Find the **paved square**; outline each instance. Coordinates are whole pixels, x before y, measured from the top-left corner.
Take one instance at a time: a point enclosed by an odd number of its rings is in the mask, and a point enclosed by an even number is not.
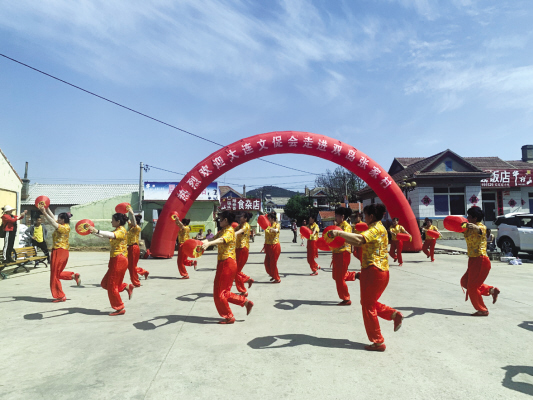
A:
[[[131,301],[125,300],[127,313],[123,316],[109,317],[110,308],[106,292],[98,286],[107,269],[108,253],[71,253],[67,269],[82,273],[82,287],[76,287],[74,281],[63,282],[68,302],[52,304],[49,289],[49,269],[40,268],[27,274],[20,273],[0,282],[0,317],[2,329],[0,399],[207,399],[220,398],[293,399],[524,399],[533,395],[533,327],[531,278],[533,263],[514,267],[495,261],[486,283],[498,286],[502,292],[496,305],[485,297],[490,313],[488,318],[470,318],[473,308],[465,299],[458,281],[466,269],[467,258],[463,255],[437,255],[436,263],[430,263],[423,254],[404,254],[404,267],[392,266],[390,283],[382,298],[383,302],[402,311],[406,317],[402,329],[394,334],[392,322],[379,320],[388,346],[385,353],[366,352],[362,347],[368,343],[362,320],[358,283],[348,282],[353,304],[349,307],[337,307],[338,298],[329,268],[330,256],[322,252],[318,262],[326,270],[313,277],[305,259],[305,248],[291,242],[291,231],[283,231],[279,266],[282,284],[269,284],[263,265],[262,238],[251,244],[250,257],[244,271],[257,281],[249,292],[255,307],[248,317],[243,308],[231,306],[238,321],[233,325],[221,326],[211,297],[217,255],[212,251],[201,258],[196,272],[191,268],[189,280],[179,280],[176,260],[141,260],[140,265],[150,271],[150,277],[135,291]],[[351,270],[359,266],[358,261],[352,257]]]

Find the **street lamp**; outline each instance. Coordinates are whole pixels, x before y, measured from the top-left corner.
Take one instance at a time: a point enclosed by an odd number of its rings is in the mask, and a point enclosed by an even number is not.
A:
[[[408,198],[408,193],[411,191],[415,190],[416,186],[417,188],[417,184],[415,181],[409,182],[405,181],[409,178],[405,177],[399,184],[399,186],[404,194],[405,194],[406,198]]]

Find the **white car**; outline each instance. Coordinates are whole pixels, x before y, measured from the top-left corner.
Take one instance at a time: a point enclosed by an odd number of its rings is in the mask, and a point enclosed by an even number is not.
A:
[[[498,217],[495,222],[498,227],[498,234],[496,239],[496,243],[505,254],[510,252],[516,257],[519,251],[524,252],[533,253],[533,214],[527,213],[512,213]]]

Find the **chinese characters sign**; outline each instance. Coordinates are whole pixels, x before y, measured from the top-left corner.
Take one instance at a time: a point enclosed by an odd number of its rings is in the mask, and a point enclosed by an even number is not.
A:
[[[232,198],[221,198],[221,204],[219,208],[222,210],[241,211],[257,211],[261,210],[261,203],[260,199],[254,199]]]
[[[166,201],[178,184],[177,182],[144,182],[144,200],[162,200]],[[195,200],[219,200],[218,186],[217,182],[211,182],[198,196]],[[188,183],[194,188],[197,188],[200,182],[192,176]],[[183,197],[188,193],[182,193]]]
[[[492,174],[490,178],[481,180],[481,187],[523,187],[529,186],[533,187],[533,175],[531,170],[518,170],[515,169],[511,170],[490,170],[484,172],[489,172]]]

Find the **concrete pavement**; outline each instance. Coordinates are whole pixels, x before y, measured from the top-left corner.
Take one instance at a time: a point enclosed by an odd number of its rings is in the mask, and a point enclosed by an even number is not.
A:
[[[465,299],[458,281],[466,269],[467,258],[463,255],[437,255],[433,264],[422,254],[405,254],[403,268],[392,263],[390,283],[381,301],[400,310],[406,315],[402,329],[394,334],[392,322],[379,320],[388,346],[385,353],[365,352],[362,347],[368,343],[358,302],[359,283],[349,282],[353,306],[337,307],[338,298],[329,268],[330,255],[320,252],[319,264],[326,269],[313,278],[305,259],[305,248],[291,242],[291,231],[282,231],[282,254],[279,262],[282,284],[270,284],[263,267],[262,236],[252,245],[249,261],[244,271],[257,281],[249,292],[255,307],[248,317],[243,308],[232,306],[238,322],[222,327],[212,299],[212,289],[216,260],[215,252],[205,254],[199,261],[198,271],[190,270],[191,280],[179,280],[175,260],[141,260],[140,265],[150,271],[150,277],[135,291],[131,302],[123,292],[127,311],[124,316],[109,317],[110,308],[106,292],[98,286],[107,269],[108,253],[71,253],[67,269],[82,274],[82,287],[76,287],[73,281],[63,282],[68,302],[51,304],[48,269],[40,268],[27,274],[22,272],[0,282],[1,361],[0,399],[210,399],[223,396],[259,399],[524,399],[533,395],[533,351],[529,343],[533,336],[531,276],[533,269],[531,264],[516,266],[495,262],[486,283],[500,287],[502,294],[495,305],[486,297],[491,316],[484,318],[471,317],[474,308]],[[357,259],[352,258],[351,269],[358,267]]]

